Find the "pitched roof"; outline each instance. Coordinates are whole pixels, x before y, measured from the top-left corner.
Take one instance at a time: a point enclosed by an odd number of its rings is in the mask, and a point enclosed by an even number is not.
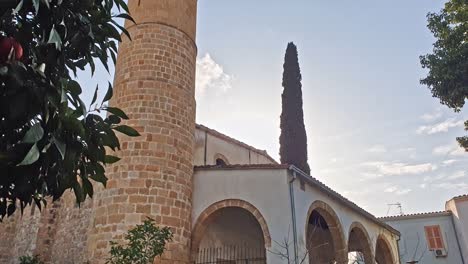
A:
[[[445,216],[449,216],[453,214],[449,211],[435,211],[433,212],[426,212],[420,213],[408,214],[389,216],[381,217],[377,218],[382,221],[386,221],[403,220],[409,219],[424,218],[430,217]]]
[[[245,143],[235,139],[222,133],[210,128],[200,124],[196,124],[196,128],[198,129],[206,132],[213,136],[217,137],[224,140],[237,145],[248,149],[253,152],[257,153],[264,156],[268,159],[274,164],[278,164],[278,162],[271,157],[266,151],[267,150],[261,150],[251,146]]]
[[[326,185],[315,178],[311,176],[306,174],[296,167],[292,165],[282,164],[255,164],[249,165],[237,164],[235,165],[231,165],[219,166],[215,165],[199,166],[195,166],[195,170],[235,170],[262,169],[288,169],[293,171],[297,173],[301,179],[310,184],[317,187],[323,191],[327,193],[333,198],[355,210],[364,217],[377,224],[385,228],[391,232],[395,234],[400,235],[399,231],[395,229],[360,207]]]
[[[458,200],[462,199],[460,200],[468,199],[468,194],[461,194],[463,195],[459,195],[452,198],[454,200]]]
[[[228,165],[208,165],[196,166],[193,168],[201,170],[206,169],[227,170],[241,170],[262,169],[288,169],[290,165],[280,164],[232,164]]]

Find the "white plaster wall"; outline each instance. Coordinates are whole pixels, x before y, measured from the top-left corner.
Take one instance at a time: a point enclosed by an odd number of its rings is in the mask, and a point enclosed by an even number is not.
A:
[[[391,220],[387,221],[388,224],[401,232],[400,251],[402,255],[402,263],[406,263],[406,261],[417,260],[422,256],[422,258],[418,263],[429,264],[458,264],[462,263],[460,252],[457,244],[455,231],[452,223],[451,216],[445,215],[411,219]],[[427,249],[428,246],[424,228],[426,226],[430,226],[433,225],[439,225],[443,236],[444,243],[448,253],[447,257],[436,258],[433,252]],[[419,247],[417,250],[418,244],[418,237],[419,235],[420,243]],[[416,255],[414,259],[412,257]]]
[[[464,260],[468,262],[468,196],[467,198],[455,199],[450,200],[446,204],[446,209],[452,212],[456,231],[459,241]]]
[[[198,166],[205,165],[204,162],[205,135],[205,131],[204,131],[197,129],[195,131],[195,141],[194,160],[194,166]]]
[[[375,255],[376,242],[379,235],[384,235],[391,244],[390,246],[395,260],[399,259],[398,255],[397,236],[389,232],[388,230],[359,214],[354,210],[340,203],[316,187],[306,183],[306,187],[304,191],[300,189],[300,181],[297,179],[294,183],[294,188],[296,209],[297,225],[299,235],[298,240],[300,245],[299,248],[303,251],[300,255],[304,254],[306,233],[307,215],[310,207],[313,202],[318,200],[322,201],[331,206],[339,218],[345,237],[347,244],[351,224],[354,222],[359,222],[364,226],[371,240],[373,254]]]
[[[195,147],[194,164],[195,166],[210,165],[215,165],[215,154],[221,154],[227,158],[229,164],[271,164],[272,162],[270,159],[260,153],[253,151],[248,148],[233,143],[212,135],[200,129],[196,129],[195,134]],[[206,165],[205,162],[205,135],[206,137]],[[249,151],[250,153],[250,161],[249,158]]]
[[[192,226],[194,226],[200,214],[209,206],[217,202],[228,199],[238,199],[246,201],[250,203],[257,208],[265,219],[270,232],[272,241],[281,241],[288,236],[288,230],[291,224],[288,188],[287,181],[287,171],[275,169],[249,170],[196,170],[194,174],[194,183],[192,221]],[[268,263],[285,263],[271,253],[267,251],[267,259]]]
[[[273,247],[269,250],[274,251],[278,249],[274,241],[280,242],[289,237],[292,242],[292,223],[288,182],[289,178],[288,170],[284,169],[218,170],[208,169],[210,170],[196,170],[194,176],[194,184],[192,222],[194,226],[200,214],[208,207],[214,203],[227,199],[239,199],[249,202],[257,208],[265,219],[270,232]],[[318,188],[307,185],[305,191],[301,191],[298,179],[293,184],[295,196],[297,227],[300,256],[304,255],[305,245],[304,241],[308,210],[314,201],[320,200],[328,204],[333,208],[340,219],[345,235],[346,241],[348,238],[349,228],[352,223],[356,221],[364,225],[372,240],[372,249],[374,253],[376,240],[379,234],[383,234],[391,242],[390,246],[395,260],[398,260],[397,237],[387,230],[333,199],[328,195]],[[283,263],[285,262],[272,253],[267,252],[268,263]]]

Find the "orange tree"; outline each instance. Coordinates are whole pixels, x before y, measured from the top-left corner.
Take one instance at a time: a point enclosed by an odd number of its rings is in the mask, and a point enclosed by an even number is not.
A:
[[[439,13],[428,13],[428,27],[436,39],[436,41],[433,45],[433,53],[425,55],[420,57],[421,63],[423,67],[429,70],[427,77],[421,80],[421,83],[428,86],[434,97],[439,98],[441,103],[447,106],[457,112],[461,110],[468,98],[468,0],[449,0]],[[468,136],[456,138],[460,145],[468,152]],[[465,130],[468,131],[468,119],[465,123]]]
[[[90,106],[86,105],[80,98],[82,90],[91,88],[82,86],[75,79],[77,71],[83,70],[88,66],[94,74],[95,62],[102,63],[107,70],[109,63],[115,63],[118,43],[121,39],[120,30],[128,36],[128,32],[117,23],[117,18],[130,19],[127,6],[123,0],[3,0],[0,5],[0,219],[30,204],[37,205],[40,209],[45,203],[45,198],[51,197],[55,200],[61,197],[66,190],[73,189],[78,204],[93,195],[93,181],[106,185],[105,165],[117,162],[118,158],[105,152],[107,148],[114,150],[119,148],[119,141],[114,132],[120,132],[130,136],[139,136],[138,132],[127,126],[120,124],[122,120],[129,118],[118,108],[107,107],[107,103],[113,95],[111,83],[102,102],[97,103],[97,86]],[[102,117],[102,112],[107,113],[107,117]],[[114,14],[112,10],[119,10],[118,14]]]

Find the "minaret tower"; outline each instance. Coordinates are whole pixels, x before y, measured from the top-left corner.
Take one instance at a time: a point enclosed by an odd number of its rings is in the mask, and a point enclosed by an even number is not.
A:
[[[126,22],[126,27],[132,38],[131,42],[125,37],[119,48],[114,84],[114,95],[110,105],[118,106],[126,112],[130,119],[127,124],[137,129],[142,136],[135,138],[120,136],[122,149],[116,154],[123,159],[106,170],[109,180],[106,188],[96,195],[94,220],[88,244],[91,263],[104,263],[109,249],[109,241],[121,239],[125,231],[149,217],[155,219],[158,224],[171,227],[174,232],[174,238],[163,258],[164,263],[188,263],[190,250],[192,187],[195,121],[195,102],[194,95],[196,58],[197,48],[195,43],[196,27],[197,0],[128,0],[130,13],[137,23]]]

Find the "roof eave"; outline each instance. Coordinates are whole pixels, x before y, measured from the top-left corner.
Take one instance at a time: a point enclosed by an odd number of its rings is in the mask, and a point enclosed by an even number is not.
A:
[[[290,165],[289,170],[297,173],[303,179],[310,184],[317,187],[337,200],[342,203],[350,207],[355,210],[359,213],[366,218],[390,231],[392,233],[398,236],[401,236],[400,232],[389,225],[381,221],[376,217],[363,209],[354,203],[344,197],[324,184],[313,177],[305,173],[294,165]]]

